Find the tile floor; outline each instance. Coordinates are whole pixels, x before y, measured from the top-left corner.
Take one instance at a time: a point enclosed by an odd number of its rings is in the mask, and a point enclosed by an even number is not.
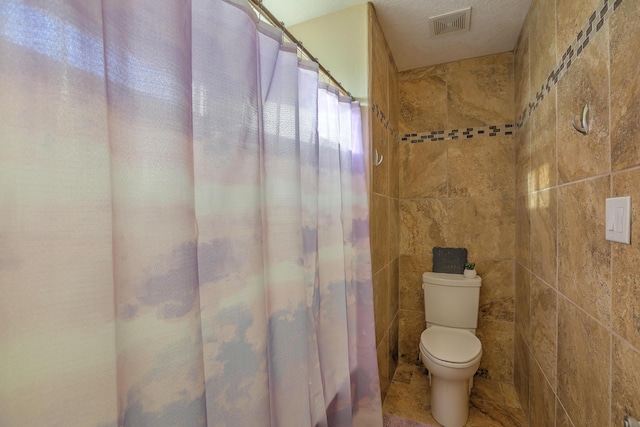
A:
[[[498,382],[476,377],[474,383],[470,400],[470,407],[469,418],[466,427],[528,427],[527,423],[519,402],[513,385]],[[383,405],[383,412],[393,414],[416,421],[439,425],[432,417],[430,411],[430,388],[428,375],[424,367],[404,363],[400,363],[397,368]]]

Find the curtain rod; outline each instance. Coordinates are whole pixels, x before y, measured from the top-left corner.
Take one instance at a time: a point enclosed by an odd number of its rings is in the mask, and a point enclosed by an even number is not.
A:
[[[284,22],[278,20],[276,16],[271,13],[262,3],[262,0],[247,0],[256,8],[269,20],[271,24],[282,30],[289,40],[295,44],[299,50],[301,50],[308,58],[317,63],[322,73],[336,86],[345,94],[350,97],[353,98],[349,91],[346,90],[320,62],[317,57],[313,56],[303,45],[303,43],[296,38],[290,31],[286,29]]]

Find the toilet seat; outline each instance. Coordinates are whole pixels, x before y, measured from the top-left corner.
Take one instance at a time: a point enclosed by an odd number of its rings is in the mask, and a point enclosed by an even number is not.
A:
[[[420,351],[427,353],[434,359],[439,360],[448,364],[467,364],[478,358],[482,353],[482,345],[479,339],[473,334],[466,330],[450,328],[438,326],[431,326],[422,332],[420,342]]]

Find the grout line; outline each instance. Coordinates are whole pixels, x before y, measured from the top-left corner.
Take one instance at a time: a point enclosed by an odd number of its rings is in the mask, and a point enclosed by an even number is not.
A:
[[[610,335],[614,333],[612,324],[607,325],[586,310],[582,307],[575,301],[568,296],[563,293],[558,289],[558,295],[563,297],[567,301],[586,315],[605,329]],[[610,323],[612,323],[611,318],[613,316],[610,316]],[[557,310],[559,313],[559,304]]]
[[[614,335],[614,291],[615,287],[614,280],[614,242],[610,242],[609,255],[610,259],[609,284],[610,297],[609,301],[610,324],[611,328],[609,332],[610,345],[609,364],[609,393],[610,399],[608,407],[608,417],[611,424],[613,421],[612,417],[613,397],[613,369],[614,361],[613,357]],[[608,133],[609,145],[608,170],[611,171],[613,166],[613,153],[612,146],[613,138],[612,134],[613,128],[612,124],[611,81],[611,27],[607,20],[607,28],[609,41],[609,45],[607,51],[607,74],[607,82],[609,86],[607,89],[608,116]],[[613,197],[614,191],[614,176],[611,172],[609,182],[610,186],[609,197]],[[616,2],[613,7],[617,9],[620,3]],[[608,0],[604,0],[606,5]],[[606,212],[605,214],[605,222],[606,220]]]

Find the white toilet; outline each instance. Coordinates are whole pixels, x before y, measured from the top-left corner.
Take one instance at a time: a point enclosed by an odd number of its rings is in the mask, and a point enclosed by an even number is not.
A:
[[[420,340],[420,358],[429,372],[431,384],[431,406],[432,416],[445,427],[463,427],[468,418],[468,408],[469,394],[473,383],[473,376],[479,367],[482,354],[482,344],[475,334],[477,325],[481,280],[479,276],[472,278],[465,278],[463,274],[456,274],[425,272],[423,276],[426,330],[422,332]]]

